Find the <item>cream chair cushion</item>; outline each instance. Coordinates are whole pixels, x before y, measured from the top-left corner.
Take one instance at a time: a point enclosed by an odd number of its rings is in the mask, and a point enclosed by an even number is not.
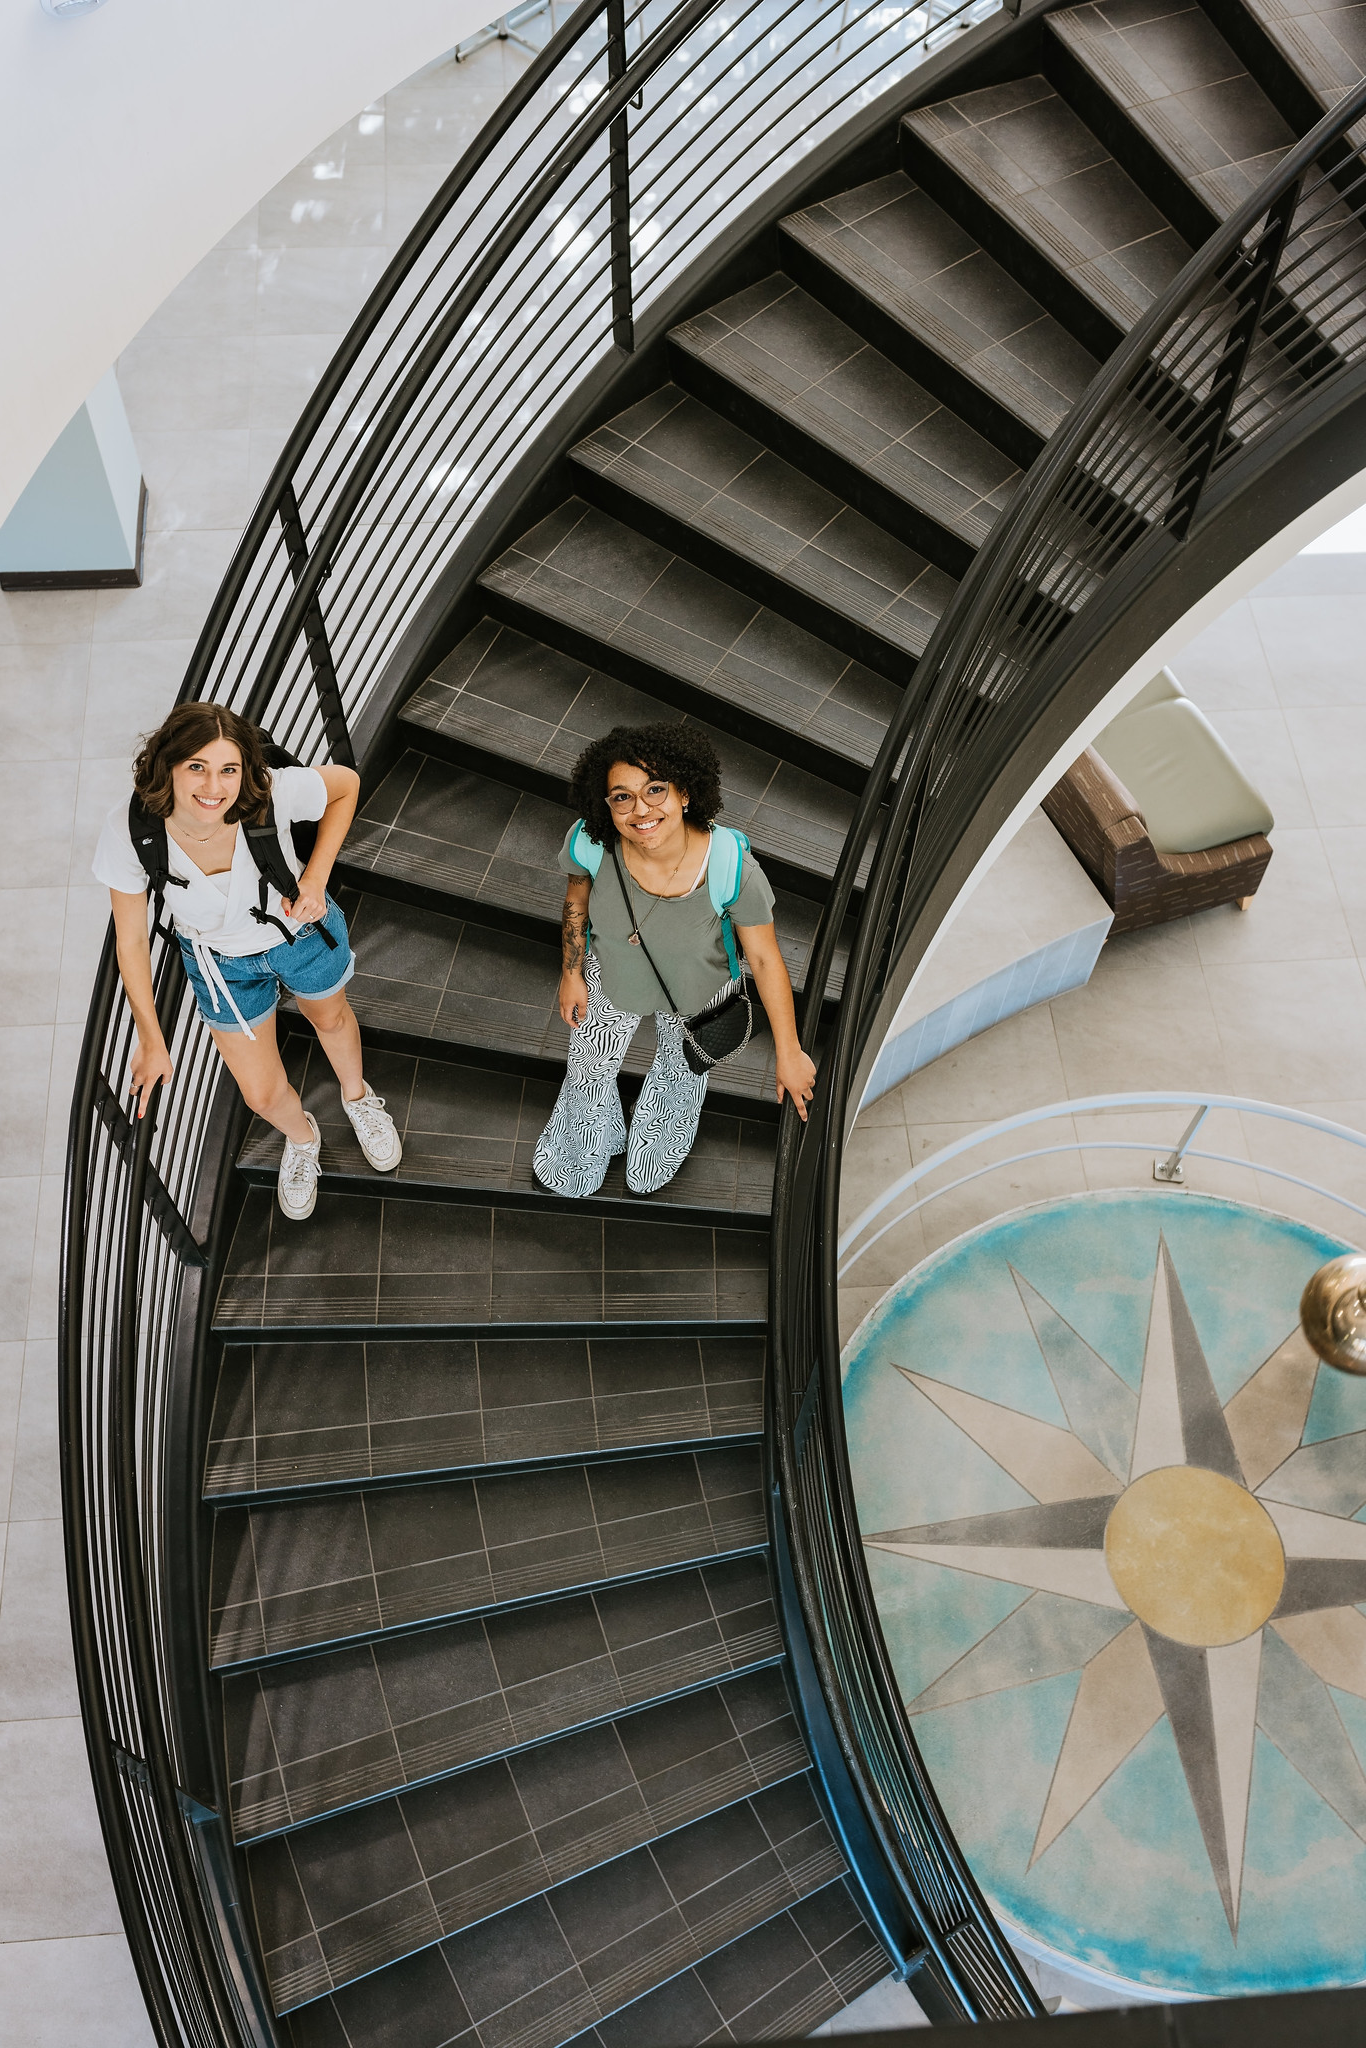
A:
[[[1128,710],[1110,724],[1093,742],[1096,751],[1129,791],[1142,814],[1154,847],[1160,853],[1194,853],[1273,829],[1272,812],[1201,711],[1183,694],[1156,696],[1157,677]]]

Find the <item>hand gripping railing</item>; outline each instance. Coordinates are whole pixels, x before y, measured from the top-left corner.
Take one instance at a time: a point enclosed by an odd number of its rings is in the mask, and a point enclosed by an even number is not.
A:
[[[995,0],[892,6],[868,0],[585,0],[520,78],[422,215],[318,385],[248,525],[194,652],[181,693],[246,710],[303,759],[351,759],[359,715],[392,697],[458,572],[473,574],[545,458],[547,421],[634,348],[640,323],[755,199],[956,28],[995,11]],[[128,1120],[127,1072],[135,1036],[109,939],[100,965],[82,1052],[70,1127],[62,1270],[62,1453],[68,1575],[84,1726],[114,1884],[149,2011],[161,2043],[221,2048],[274,2041],[274,2028],[237,1905],[222,1770],[212,1744],[201,1628],[205,1587],[198,1550],[199,1355],[212,1309],[216,1204],[230,1161],[235,1099],[185,986],[178,950],[153,938],[153,979],[176,1075],[139,1124]]]
[[[924,1771],[883,1641],[863,1556],[843,1429],[837,1309],[840,1165],[854,1085],[874,1024],[932,937],[932,899],[986,795],[1067,679],[1094,619],[1127,597],[1200,531],[1201,514],[1266,457],[1268,443],[1366,390],[1366,165],[1351,131],[1366,110],[1366,82],[1344,98],[1202,248],[1109,360],[1025,477],[939,622],[867,779],[814,944],[804,992],[804,1032],[818,1024],[837,943],[874,830],[879,836],[808,1124],[785,1110],[779,1145],[771,1267],[772,1392],[778,1487],[811,1648],[841,1748],[893,1882],[930,1948],[929,1965],[964,2015],[981,2019],[1038,2011],[1037,1999],[980,1898]]]

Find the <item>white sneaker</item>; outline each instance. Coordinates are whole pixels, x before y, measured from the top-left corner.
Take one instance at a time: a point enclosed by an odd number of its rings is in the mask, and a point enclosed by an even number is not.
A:
[[[386,1112],[384,1100],[366,1084],[364,1095],[354,1103],[342,1098],[343,1107],[351,1123],[367,1160],[373,1169],[379,1172],[393,1172],[402,1160],[403,1148],[392,1117]]]
[[[317,1122],[310,1112],[304,1114],[314,1134],[313,1143],[299,1145],[286,1138],[277,1183],[277,1196],[280,1209],[290,1220],[301,1221],[307,1219],[315,1208],[320,1165],[321,1136]]]

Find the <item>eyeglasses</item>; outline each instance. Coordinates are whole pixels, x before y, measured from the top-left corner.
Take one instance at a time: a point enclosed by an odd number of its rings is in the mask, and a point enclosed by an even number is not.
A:
[[[670,793],[671,785],[663,781],[652,781],[639,793],[639,797],[649,809],[658,810],[664,806]],[[607,798],[608,805],[616,814],[625,815],[634,809],[638,799],[637,795],[624,791],[617,791]]]

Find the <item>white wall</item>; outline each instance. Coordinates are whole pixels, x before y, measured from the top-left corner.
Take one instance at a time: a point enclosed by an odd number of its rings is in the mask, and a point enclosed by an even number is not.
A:
[[[0,0],[0,456],[0,522],[41,460],[122,349],[176,284],[260,196],[362,107],[482,25],[498,0],[116,0],[77,21],[53,21],[34,0]]]

